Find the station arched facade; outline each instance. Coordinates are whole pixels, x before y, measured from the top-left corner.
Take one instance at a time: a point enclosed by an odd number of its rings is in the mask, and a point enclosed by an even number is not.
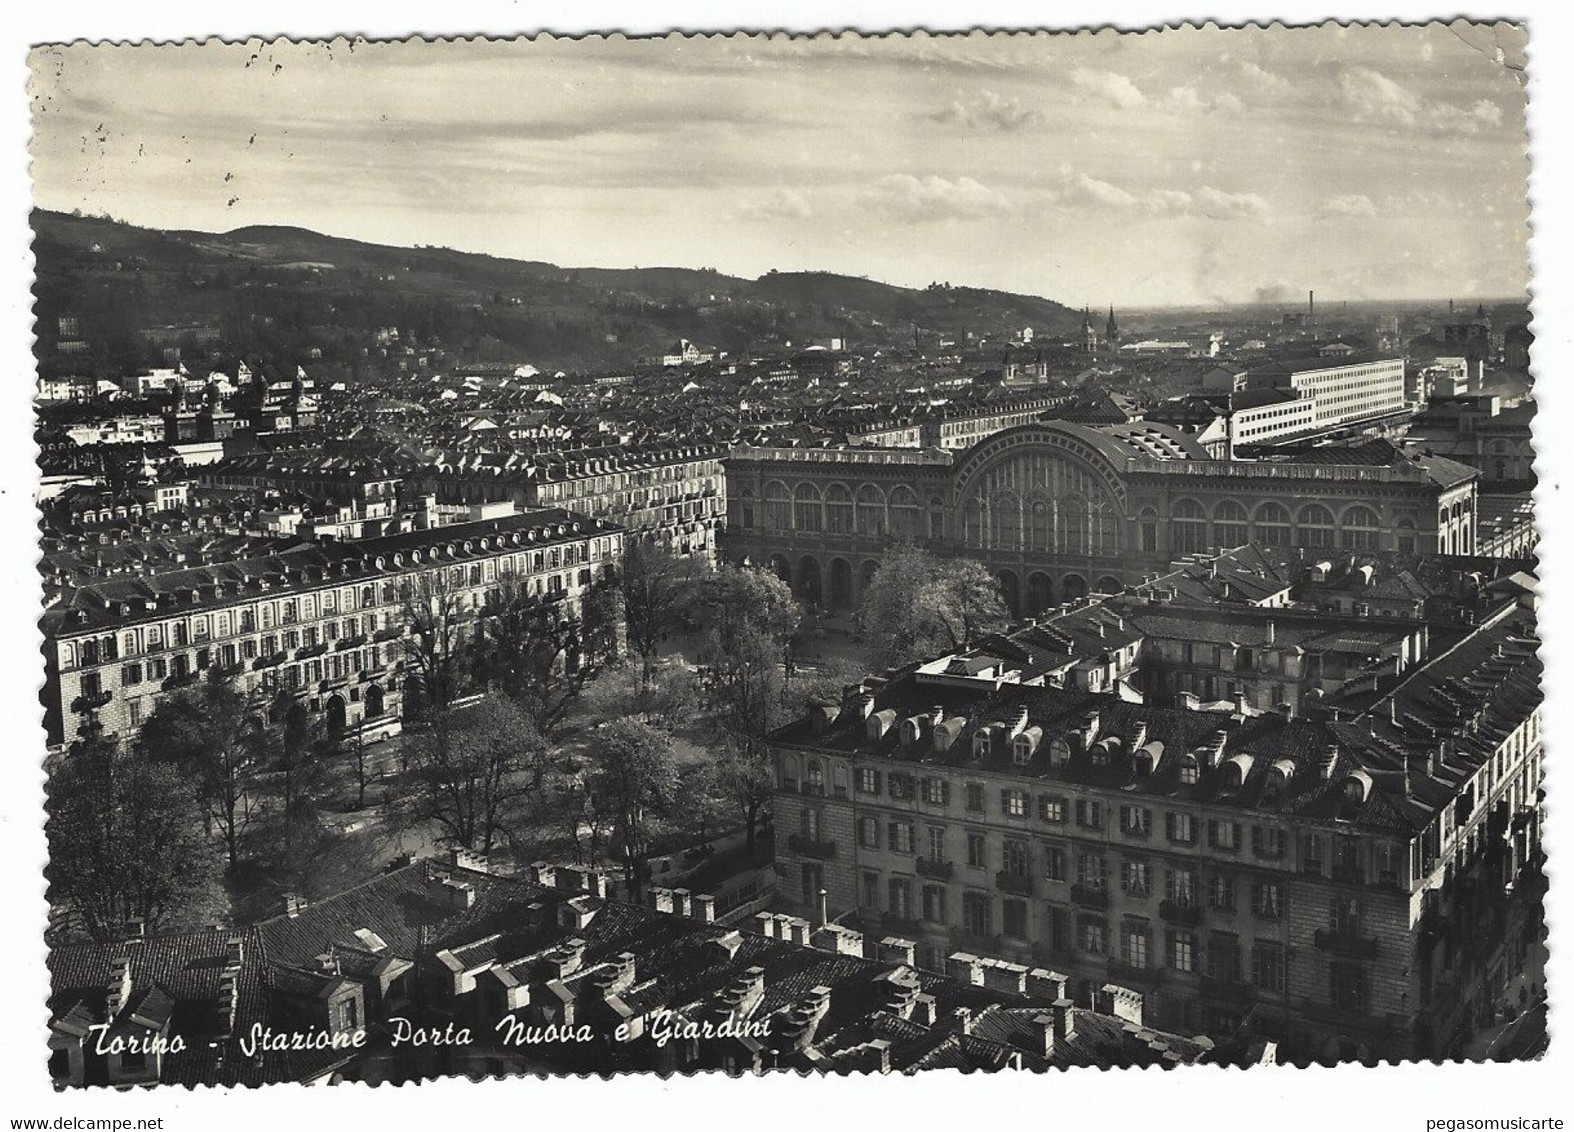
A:
[[[727,462],[729,514],[723,549],[728,559],[771,566],[804,602],[836,613],[856,609],[883,553],[904,540],[941,554],[977,557],[998,577],[1014,614],[1028,617],[1058,603],[1134,584],[1183,558],[1253,542],[1321,554],[1377,552],[1473,554],[1477,472],[1448,460],[1423,464],[1402,459],[1390,466],[1232,462],[1207,459],[1164,426],[1140,424],[1122,431],[1048,420],[995,433],[964,453],[907,449],[739,449]]]

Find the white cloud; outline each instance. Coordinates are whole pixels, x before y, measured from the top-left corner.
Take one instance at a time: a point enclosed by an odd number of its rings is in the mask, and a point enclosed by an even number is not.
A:
[[[1142,104],[1146,101],[1144,95],[1126,76],[1114,72],[1077,68],[1071,72],[1070,77],[1075,86],[1119,108],[1128,109]]]
[[[1255,193],[1231,193],[1205,186],[1196,193],[1196,209],[1200,214],[1215,219],[1265,219],[1271,211],[1271,207],[1266,199]]]
[[[1487,99],[1480,99],[1468,107],[1446,102],[1427,103],[1399,84],[1371,68],[1351,67],[1339,75],[1340,92],[1346,106],[1358,121],[1407,128],[1419,128],[1431,133],[1473,135],[1502,125],[1503,117],[1501,107]]]
[[[1212,92],[1206,97],[1198,92],[1197,88],[1190,86],[1176,86],[1171,89],[1166,101],[1171,108],[1185,112],[1196,112],[1219,111],[1233,114],[1240,113],[1245,109],[1240,99],[1228,92]]]
[[[959,96],[953,102],[926,116],[934,121],[957,124],[967,128],[984,128],[1008,132],[1039,124],[1043,121],[1043,113],[1014,97],[1003,96],[991,90],[983,89],[968,97]]]
[[[1340,72],[1339,81],[1341,93],[1346,105],[1359,120],[1409,126],[1416,124],[1420,110],[1419,99],[1397,83],[1376,71],[1365,67],[1353,67]]]
[[[1376,204],[1366,194],[1342,194],[1328,198],[1320,207],[1317,214],[1319,218],[1345,217],[1352,218],[1374,218],[1379,214]]]
[[[806,197],[795,189],[779,188],[760,198],[746,202],[737,208],[737,213],[741,218],[766,220],[789,219],[806,219],[813,215],[813,209]]]
[[[1222,220],[1254,220],[1267,218],[1272,208],[1264,198],[1254,193],[1229,193],[1206,185],[1194,192],[1163,188],[1129,189],[1062,166],[1059,177],[1042,191],[1044,198],[1053,206],[1069,210],[1085,209],[1114,211],[1163,217],[1191,216]]]
[[[956,219],[975,219],[1007,214],[1013,211],[1013,205],[1005,196],[972,178],[962,177],[953,180],[934,175],[918,177],[908,174],[892,174],[880,179],[859,197],[862,205],[895,218],[915,222],[926,222]]]
[[[1258,91],[1262,93],[1275,94],[1286,92],[1291,85],[1288,80],[1248,60],[1243,60],[1238,63],[1238,69],[1245,80]]]

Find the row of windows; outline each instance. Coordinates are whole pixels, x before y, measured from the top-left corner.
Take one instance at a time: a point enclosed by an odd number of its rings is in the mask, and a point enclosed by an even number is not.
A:
[[[1299,867],[1302,872],[1326,875],[1351,883],[1402,884],[1401,851],[1395,844],[1308,832],[1299,837]],[[1163,812],[1164,840],[1177,846],[1196,846],[1200,835],[1210,850],[1235,854],[1249,846],[1252,857],[1265,861],[1285,861],[1290,857],[1291,833],[1284,827],[1203,817],[1184,811]],[[1069,825],[1095,832],[1106,831],[1112,808],[1098,799],[1075,799],[1049,794],[1032,795],[1025,789],[1005,788],[999,791],[1000,815],[1025,821],[1031,816],[1048,825]],[[883,779],[893,801],[919,800],[942,807],[950,803],[950,785],[947,780],[860,768],[855,781],[860,793],[879,794]],[[905,853],[916,853],[918,823],[909,819],[862,814],[856,822],[861,847]],[[1129,839],[1146,841],[1155,835],[1154,810],[1136,803],[1112,807],[1118,830]],[[948,826],[926,824],[924,853],[932,860],[945,861]],[[986,788],[981,783],[965,783],[963,791],[967,812],[985,813]],[[983,867],[986,833],[968,831],[968,864]],[[807,793],[823,796],[823,769],[817,760],[810,760],[804,787]],[[812,823],[816,838],[823,816],[818,808],[806,805],[800,812],[804,823]],[[1010,837],[1004,839],[1006,857],[1018,851],[1008,847],[1027,843]]]
[[[94,665],[169,647],[179,648],[204,641],[330,617],[341,611],[398,604],[409,582],[390,582],[262,603],[259,607],[197,615],[186,619],[62,645],[62,665]],[[531,577],[525,584],[530,595],[561,593],[574,580],[572,575],[554,574],[543,578]],[[490,569],[483,572],[480,563],[467,568],[454,567],[453,584],[475,588],[496,580]],[[591,570],[580,568],[577,581],[581,586],[591,584]],[[477,609],[481,600],[476,595],[459,595],[462,603],[469,596]],[[389,614],[385,611],[378,615],[386,627]],[[329,628],[329,640],[334,639],[335,631]]]

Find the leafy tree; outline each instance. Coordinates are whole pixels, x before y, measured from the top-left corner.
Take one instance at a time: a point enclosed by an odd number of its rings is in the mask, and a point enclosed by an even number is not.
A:
[[[200,686],[164,698],[144,723],[137,739],[141,749],[151,760],[178,768],[224,837],[230,866],[238,861],[241,838],[253,818],[259,770],[257,730],[261,724],[255,708],[218,669],[212,669]]]
[[[860,608],[860,621],[865,627],[870,665],[878,669],[897,667],[965,646],[981,637],[1008,627],[1010,619],[997,581],[982,563],[970,558],[938,559],[916,546],[893,547],[874,574]]]
[[[752,852],[759,823],[772,792],[773,778],[765,736],[783,720],[786,653],[802,618],[802,609],[783,580],[766,571],[724,566],[706,582],[703,595],[706,640],[705,653],[711,669],[711,697],[722,738],[722,754],[718,762],[718,778],[723,793],[731,799],[745,825],[748,849]]]
[[[592,585],[576,608],[558,595],[531,593],[524,581],[510,577],[488,593],[481,612],[481,632],[476,645],[476,672],[480,679],[497,687],[526,710],[540,734],[551,737],[598,664],[616,653],[617,616],[616,587],[604,579]]]
[[[436,824],[450,843],[484,853],[491,852],[530,801],[538,798],[552,764],[551,755],[531,716],[508,698],[488,697],[470,708],[438,714],[427,731],[412,733],[408,746],[413,788],[407,802],[408,815],[417,822]]]
[[[587,712],[593,719],[605,721],[632,716],[642,718],[659,726],[676,729],[695,720],[700,712],[694,675],[681,660],[673,659],[654,666],[646,678],[632,668],[620,667],[607,670],[584,689],[583,700]]]
[[[682,625],[701,582],[700,568],[694,560],[676,555],[664,546],[649,546],[637,538],[630,540],[622,559],[618,583],[621,594],[628,648],[640,658],[640,678],[643,686],[651,681],[661,644]]]
[[[276,803],[270,811],[267,831],[269,848],[284,860],[294,860],[309,852],[309,847],[321,838],[318,801],[321,788],[327,780],[332,742],[322,725],[314,723],[304,707],[287,694],[280,694],[273,704],[269,722],[261,722],[252,732],[254,763],[266,777]]]
[[[81,737],[51,775],[46,788],[47,883],[50,903],[69,909],[92,938],[101,942],[123,937],[129,920],[140,919],[153,932],[199,919],[219,902],[219,858],[202,832],[203,811],[177,767],[155,760],[136,747],[121,750],[113,739],[95,728]]]
[[[652,816],[673,811],[679,800],[680,777],[671,735],[639,719],[620,719],[607,724],[598,732],[597,764],[588,786],[597,812],[605,815],[611,829],[611,840],[624,869],[626,887],[631,897],[637,899],[642,890]]]

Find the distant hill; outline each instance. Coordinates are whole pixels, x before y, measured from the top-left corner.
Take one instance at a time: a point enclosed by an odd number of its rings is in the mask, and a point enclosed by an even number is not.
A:
[[[774,272],[753,280],[688,268],[578,269],[431,247],[400,248],[335,237],[289,226],[251,226],[224,233],[150,230],[110,220],[34,210],[38,352],[44,370],[120,370],[154,360],[173,338],[186,349],[234,354],[288,367],[316,352],[350,372],[381,360],[364,352],[375,330],[397,327],[401,342],[434,346],[464,359],[530,362],[545,370],[623,368],[681,338],[728,351],[843,335],[859,348],[907,345],[915,335],[958,338],[967,330],[998,342],[1027,325],[1040,334],[1069,334],[1081,316],[1048,299],[974,288],[903,288],[861,278],[818,272]],[[59,318],[73,318],[79,345],[60,355]]]

